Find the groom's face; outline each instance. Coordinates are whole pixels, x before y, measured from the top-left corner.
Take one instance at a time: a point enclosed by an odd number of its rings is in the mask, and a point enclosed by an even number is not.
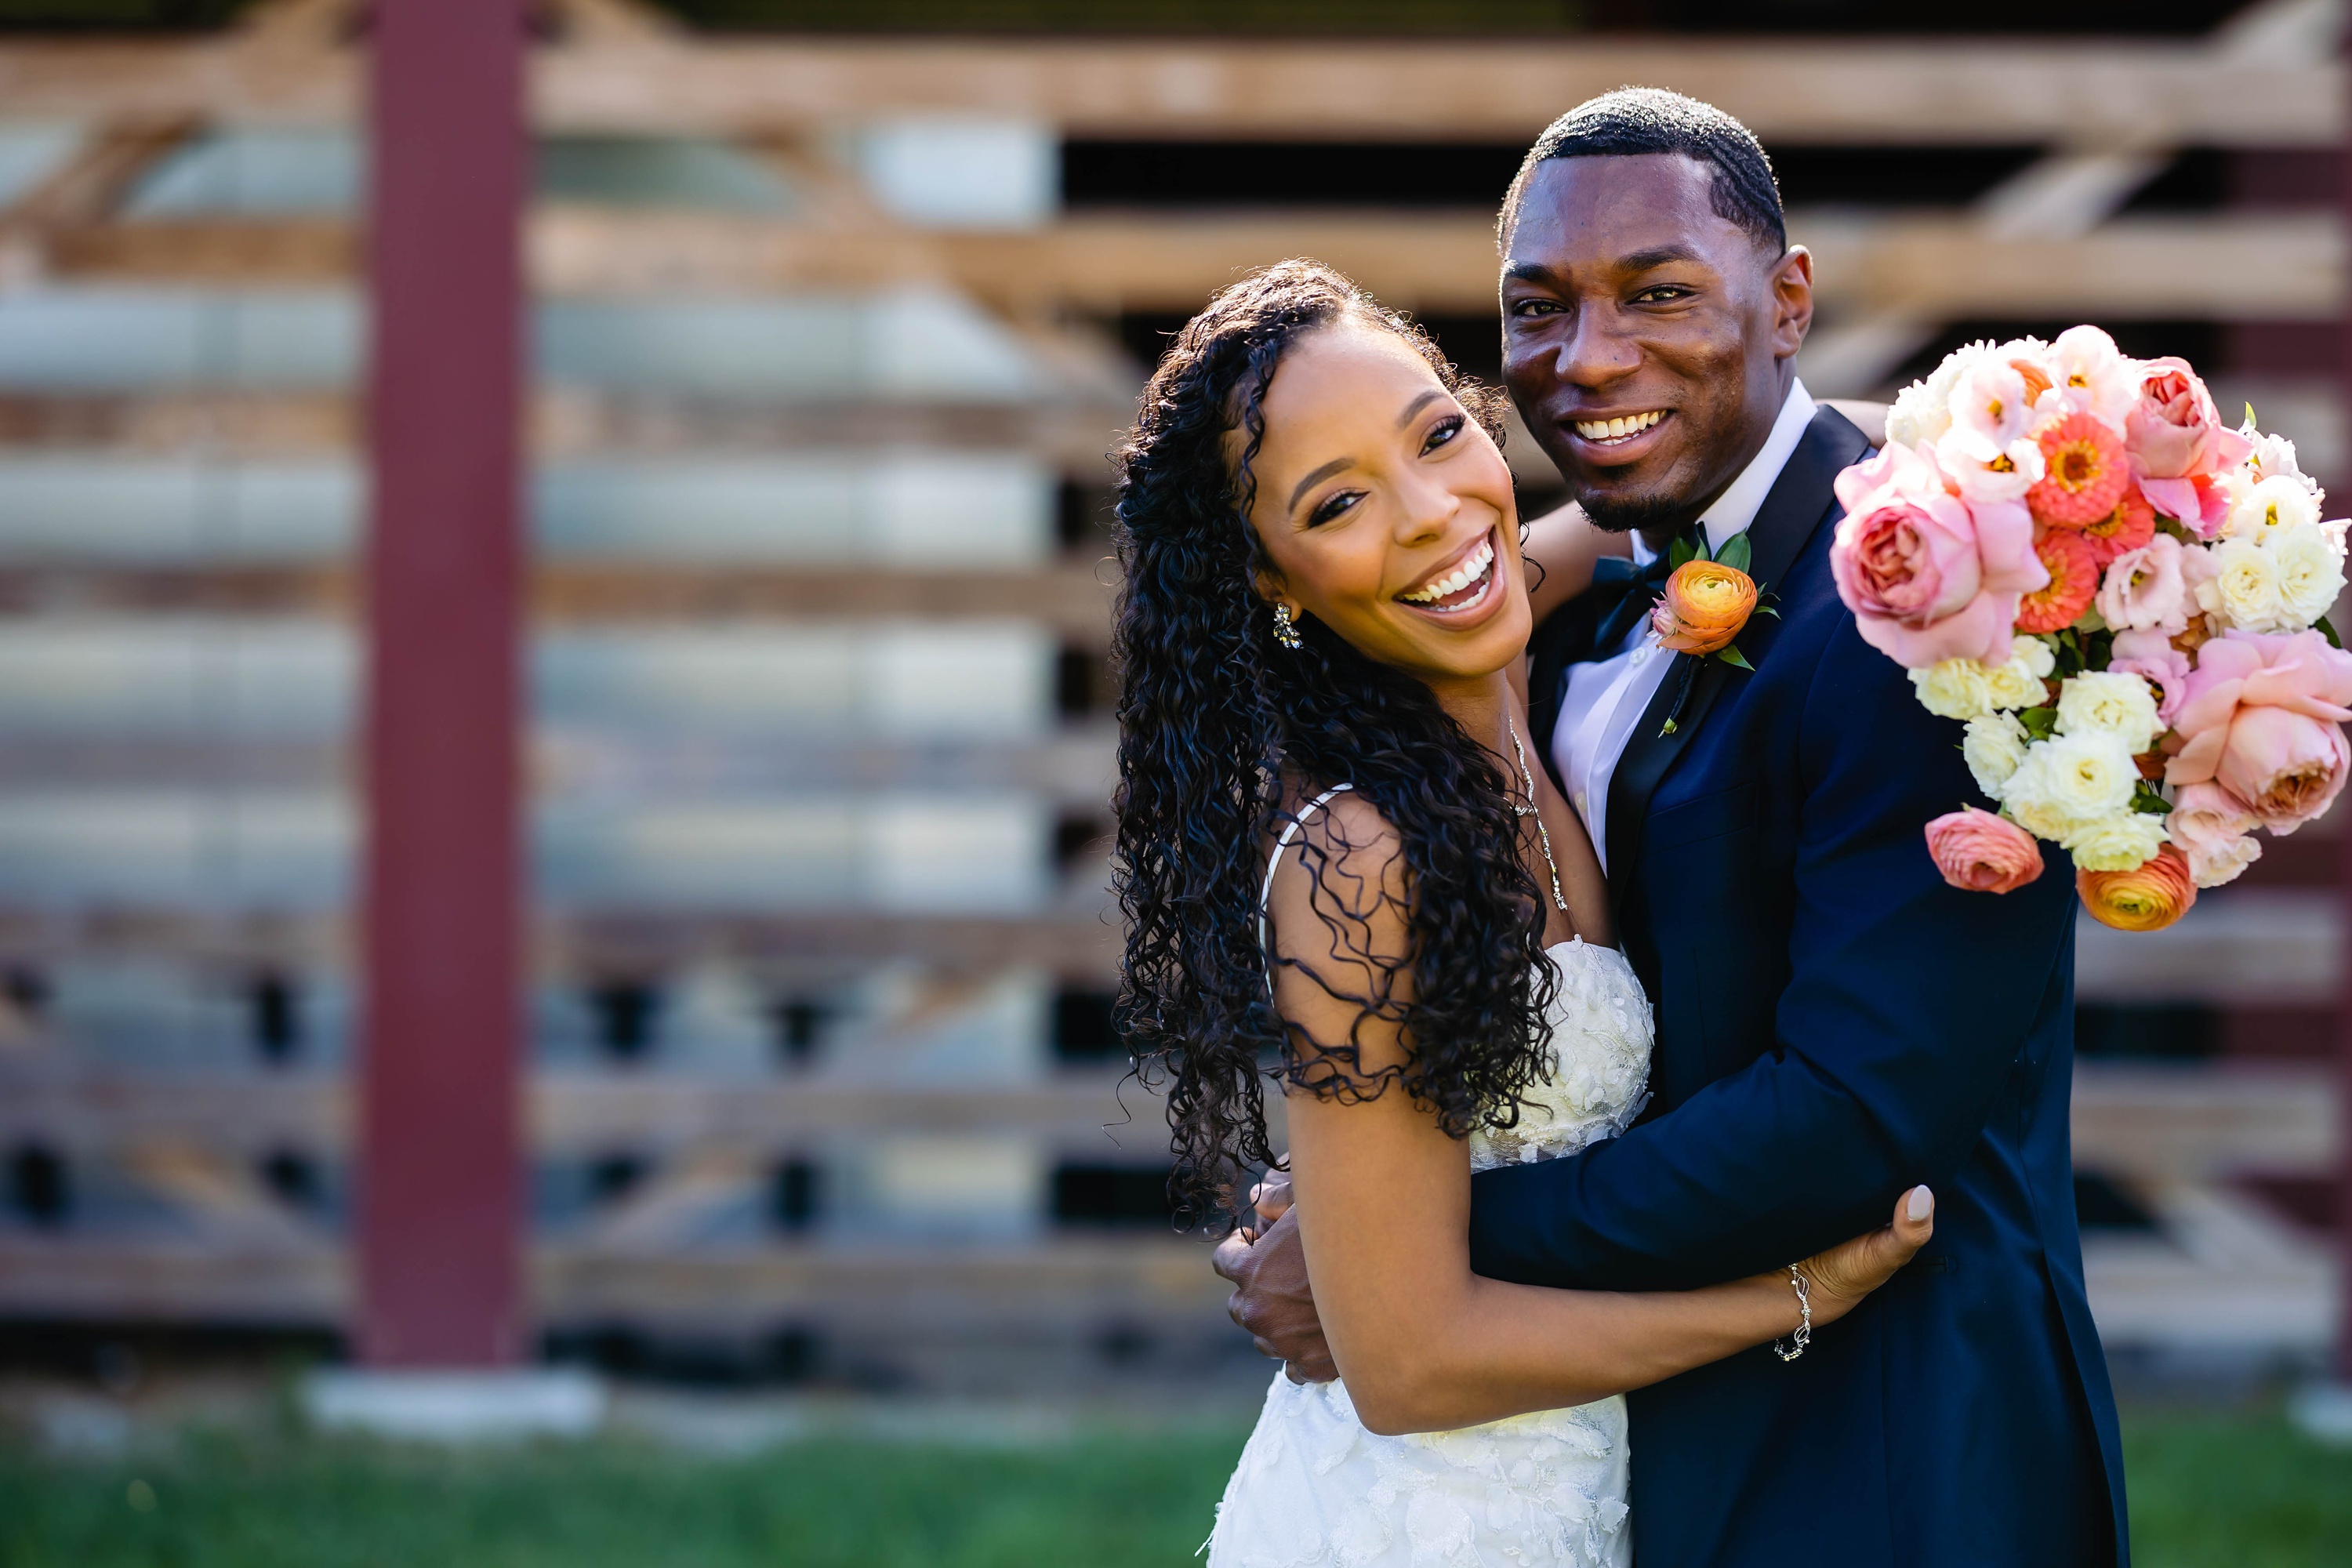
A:
[[[1538,165],[1531,176],[1506,251],[1501,286],[1505,380],[1523,418],[1587,511],[1606,529],[1666,531],[1695,520],[1759,450],[1777,416],[1811,312],[1811,260],[1800,248],[1779,254],[1712,209],[1712,168],[1693,159],[1669,154],[1559,159]]]

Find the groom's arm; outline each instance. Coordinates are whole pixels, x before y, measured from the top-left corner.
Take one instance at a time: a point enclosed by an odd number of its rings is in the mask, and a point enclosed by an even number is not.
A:
[[[1915,1182],[1946,1186],[1980,1134],[2059,971],[2072,929],[2074,891],[2066,860],[2053,850],[2039,881],[2005,897],[1958,891],[1943,883],[1924,847],[1923,825],[1976,797],[1951,725],[1919,708],[1904,670],[1858,639],[1849,620],[1832,636],[1806,700],[1800,742],[1804,784],[1788,984],[1777,1011],[1774,1040],[1751,1065],[1712,1084],[1673,1110],[1575,1157],[1481,1173],[1474,1181],[1472,1264],[1480,1275],[1516,1282],[1622,1289],[1685,1289],[1783,1265],[1875,1223],[1897,1194]]]

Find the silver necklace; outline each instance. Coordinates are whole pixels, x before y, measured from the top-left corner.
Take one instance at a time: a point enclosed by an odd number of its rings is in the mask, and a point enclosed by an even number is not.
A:
[[[1512,742],[1528,804],[1521,805],[1515,798],[1512,804],[1516,815],[1521,817],[1535,816],[1543,855],[1549,871],[1551,889],[1556,908],[1562,913],[1570,912],[1562,890],[1559,874],[1549,841],[1548,830],[1535,804],[1537,787],[1515,722],[1507,710],[1506,717],[1507,731]]]

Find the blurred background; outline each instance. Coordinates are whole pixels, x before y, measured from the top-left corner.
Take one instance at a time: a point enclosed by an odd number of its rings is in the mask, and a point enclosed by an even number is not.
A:
[[[1831,0],[1469,0],[1445,6],[1329,0],[540,0],[530,10],[528,736],[530,881],[524,1247],[531,1359],[609,1374],[626,1413],[754,1446],[824,1410],[977,1410],[956,1432],[1003,1432],[1006,1402],[1203,1421],[1188,1551],[1267,1370],[1226,1321],[1202,1243],[1171,1230],[1160,1104],[1130,1082],[1109,1015],[1118,932],[1108,904],[1108,450],[1170,332],[1242,268],[1312,254],[1421,317],[1467,370],[1495,374],[1493,211],[1528,142],[1558,111],[1627,80],[1685,89],[1746,119],[1775,159],[1796,239],[1818,253],[1822,312],[1799,367],[1816,395],[1885,397],[1961,342],[2099,321],[2133,354],[2182,353],[2346,494],[2344,126],[2336,0],[1995,0],[1952,14]],[[352,1350],[362,654],[366,5],[359,0],[0,0],[0,1412],[41,1450],[135,1454],[139,1413]],[[2341,821],[2289,837],[2171,931],[2130,939],[2083,922],[2075,1136],[2092,1299],[2120,1382],[2139,1401],[2251,1401],[2326,1373],[2341,1314]],[[2319,1463],[2261,1415],[2135,1453],[2185,1486],[2254,1452],[2266,1470]],[[2310,1526],[2310,1551],[2352,1553],[2351,1469]],[[1527,442],[1512,448],[1528,509],[1558,501],[1557,478]],[[106,1470],[102,1494],[155,1529],[151,1481]],[[0,1517],[51,1483],[0,1466]],[[41,1548],[0,1528],[0,1562],[48,1562]]]

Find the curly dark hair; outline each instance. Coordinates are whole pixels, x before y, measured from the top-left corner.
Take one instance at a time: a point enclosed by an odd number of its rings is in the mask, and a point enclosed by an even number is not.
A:
[[[1114,883],[1128,926],[1118,1018],[1145,1083],[1166,1087],[1176,1162],[1170,1186],[1181,1215],[1198,1221],[1226,1206],[1250,1170],[1276,1163],[1264,1117],[1266,1078],[1342,1100],[1375,1098],[1395,1081],[1456,1138],[1479,1125],[1509,1126],[1543,1063],[1545,1015],[1556,983],[1541,958],[1544,904],[1522,857],[1512,782],[1417,678],[1370,659],[1319,622],[1303,618],[1296,651],[1276,644],[1269,606],[1254,586],[1267,558],[1248,517],[1255,494],[1252,464],[1265,435],[1261,403],[1286,352],[1344,318],[1389,331],[1416,350],[1489,434],[1500,439],[1502,397],[1463,378],[1426,333],[1321,263],[1293,259],[1230,285],[1182,330],[1145,389],[1139,420],[1118,452],[1117,546],[1123,576],[1114,630],[1120,732]],[[1257,902],[1270,840],[1314,794],[1344,781],[1393,829],[1403,862],[1409,956],[1399,965],[1367,956],[1332,869],[1348,847],[1327,815],[1302,838],[1321,918],[1377,978],[1363,994],[1285,958],[1360,1011],[1348,1040],[1311,1040],[1273,1009]],[[1365,1022],[1395,1023],[1412,1048],[1406,1064],[1365,1071],[1356,1044]],[[1410,973],[1411,999],[1396,994],[1399,971]]]

